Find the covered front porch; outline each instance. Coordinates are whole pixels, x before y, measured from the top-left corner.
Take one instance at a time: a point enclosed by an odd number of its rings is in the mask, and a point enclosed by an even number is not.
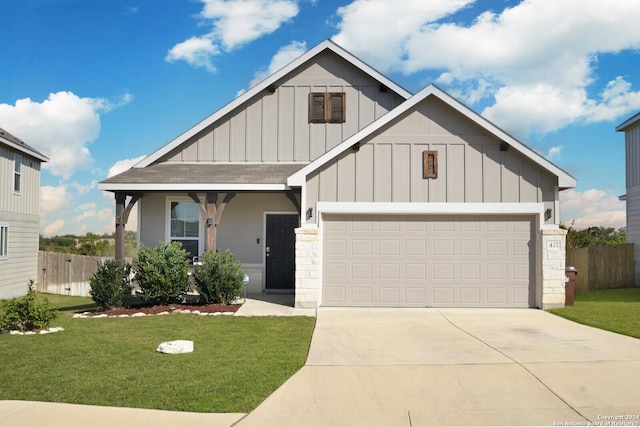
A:
[[[124,237],[131,212],[135,209],[138,215],[138,245],[154,246],[162,242],[177,241],[182,244],[192,262],[203,255],[206,250],[229,250],[235,254],[250,277],[248,288],[249,293],[293,293],[295,286],[295,229],[299,227],[301,218],[300,191],[286,186],[287,177],[303,165],[268,165],[161,164],[142,168],[136,168],[100,183],[100,189],[114,192],[116,203],[116,257],[122,259],[124,255]]]

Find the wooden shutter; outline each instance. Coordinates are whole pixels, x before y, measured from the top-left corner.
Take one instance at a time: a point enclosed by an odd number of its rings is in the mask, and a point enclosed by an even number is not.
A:
[[[334,123],[340,123],[345,122],[345,93],[327,93],[328,97],[327,102],[328,106],[327,111],[328,109],[327,121]]]
[[[438,151],[423,151],[423,179],[428,179],[432,178],[433,179],[437,178],[438,172]]]
[[[309,93],[309,122],[321,123],[325,121],[325,93]]]

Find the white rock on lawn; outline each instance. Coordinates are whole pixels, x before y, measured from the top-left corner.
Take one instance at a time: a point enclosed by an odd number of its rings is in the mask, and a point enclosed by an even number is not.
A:
[[[193,341],[185,340],[174,340],[176,341],[165,342],[161,343],[155,351],[168,354],[175,354],[192,353],[194,350],[194,346]]]

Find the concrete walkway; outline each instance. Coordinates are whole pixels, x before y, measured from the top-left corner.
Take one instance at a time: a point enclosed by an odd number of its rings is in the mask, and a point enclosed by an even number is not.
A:
[[[615,416],[640,416],[640,340],[573,323],[539,310],[471,309],[340,309],[321,308],[318,312],[318,320],[306,365],[255,410],[237,424],[241,427],[260,426],[415,426],[442,425],[550,425],[567,422],[584,423],[612,422]],[[637,418],[630,421],[640,424]]]
[[[321,308],[317,312],[318,319],[306,365],[250,414],[201,414],[14,401],[0,402],[0,425],[31,426],[182,426],[200,425],[215,426],[412,426],[445,425],[548,425],[570,423],[640,423],[640,419],[613,418],[640,416],[640,340],[573,323],[539,310],[491,309],[345,309]],[[266,315],[273,300],[246,304],[245,314]],[[291,307],[272,307],[272,313],[287,315],[302,314]]]

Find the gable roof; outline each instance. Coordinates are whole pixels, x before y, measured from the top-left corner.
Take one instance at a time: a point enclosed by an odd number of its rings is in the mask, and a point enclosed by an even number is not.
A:
[[[616,127],[615,130],[619,132],[621,131],[625,131],[627,128],[640,121],[640,112],[638,112],[638,113],[628,119]]]
[[[20,152],[43,162],[49,161],[49,158],[44,155],[38,151],[28,145],[20,139],[5,130],[0,127],[0,143],[10,147]]]
[[[411,98],[411,93],[402,88],[391,80],[345,50],[330,40],[325,40],[278,71],[272,74],[199,123],[133,166],[135,168],[143,168],[150,165],[183,143],[258,94],[319,54],[328,50],[339,56],[401,96],[406,99]]]
[[[383,127],[393,121],[428,97],[433,95],[457,111],[498,138],[507,143],[513,148],[549,172],[558,177],[560,189],[572,188],[576,186],[576,179],[516,139],[451,96],[433,84],[431,84],[392,110],[346,140],[289,177],[288,182],[289,186],[303,186],[306,180],[306,176],[315,171],[335,158],[358,142],[370,136]]]

